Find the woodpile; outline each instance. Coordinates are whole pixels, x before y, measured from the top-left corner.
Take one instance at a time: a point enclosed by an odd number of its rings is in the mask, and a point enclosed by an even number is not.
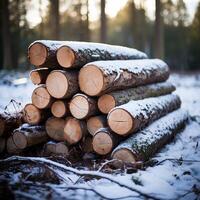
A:
[[[31,44],[28,50],[28,56],[30,63],[36,67],[30,74],[30,78],[33,84],[37,85],[32,94],[32,102],[26,105],[23,110],[23,117],[15,119],[15,116],[11,119],[7,116],[0,116],[0,152],[7,150],[8,154],[17,154],[32,146],[40,144],[44,144],[43,153],[47,156],[53,155],[66,156],[70,156],[70,152],[77,147],[81,151],[80,155],[91,153],[109,157],[127,162],[134,163],[138,161],[146,161],[175,136],[184,126],[188,118],[187,113],[181,109],[181,101],[178,95],[172,94],[176,88],[167,80],[170,74],[168,65],[163,61],[159,59],[148,59],[145,53],[130,48],[104,44],[84,42],[52,41],[39,40]],[[27,125],[22,125],[23,120]]]

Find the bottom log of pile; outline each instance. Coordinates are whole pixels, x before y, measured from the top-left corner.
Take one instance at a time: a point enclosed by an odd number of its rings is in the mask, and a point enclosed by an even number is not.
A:
[[[4,138],[0,138],[0,153],[1,153],[5,150],[6,144],[6,139]]]
[[[10,154],[15,154],[15,155],[20,153],[21,151],[22,153],[22,149],[19,149],[16,145],[13,140],[13,137],[11,136],[7,139],[6,148],[7,152]]]
[[[64,142],[57,142],[49,141],[49,142],[45,144],[44,149],[44,150],[45,155],[57,155],[68,156],[69,154],[69,149],[66,143]]]
[[[184,127],[188,118],[188,113],[185,111],[180,109],[178,110],[173,112],[159,119],[143,130],[138,132],[127,139],[114,149],[112,153],[112,158],[115,159],[122,160],[120,161],[134,163],[138,161],[145,161],[147,160],[152,156],[162,147],[168,142],[173,139],[176,134]]]
[[[14,130],[12,138],[13,138],[14,144],[18,147],[16,148],[22,149],[45,142],[49,140],[49,138],[47,134],[44,126],[30,126],[26,124],[25,125],[15,130]]]
[[[6,137],[8,137],[11,132],[15,129],[19,127],[23,122],[22,118],[22,113],[20,112],[18,113],[8,114],[4,113],[0,113],[0,136],[2,136],[2,135]]]

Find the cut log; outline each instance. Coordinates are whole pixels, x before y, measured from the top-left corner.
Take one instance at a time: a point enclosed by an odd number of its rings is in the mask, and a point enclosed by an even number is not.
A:
[[[31,104],[28,104],[24,107],[23,112],[23,118],[25,122],[31,125],[35,125],[40,124],[46,120],[49,116],[49,111],[47,110],[42,110],[38,109],[35,105]]]
[[[15,155],[20,153],[21,151],[22,153],[22,149],[19,149],[16,145],[13,140],[13,138],[11,135],[7,140],[6,145],[6,149],[9,154],[15,154]]]
[[[69,154],[69,149],[66,143],[64,142],[55,142],[49,141],[51,142],[46,143],[44,147],[45,154],[48,155],[57,155],[68,156]]]
[[[19,127],[23,122],[23,117],[22,112],[18,112],[20,113],[14,113],[10,114],[4,113],[0,113],[0,136],[9,137],[10,133],[15,129]]]
[[[100,61],[89,63],[83,67],[80,71],[79,76],[79,84],[81,91],[91,96],[99,96],[104,93],[107,93],[112,91],[144,85],[152,83],[161,82],[167,80],[169,76],[169,69],[166,63],[158,59],[143,59],[143,60],[113,61]]]
[[[47,133],[51,138],[57,141],[62,141],[66,140],[64,138],[64,127],[66,122],[65,119],[52,117],[47,120],[45,125]]]
[[[69,98],[79,91],[78,80],[78,72],[76,71],[67,71],[59,70],[55,70],[51,72],[47,78],[46,83],[46,85],[47,89],[51,96],[52,96],[58,99]]]
[[[165,115],[170,112],[179,108],[181,104],[180,98],[176,95],[170,94],[158,97],[154,97],[136,101],[130,101],[129,103],[116,107],[109,112],[108,117],[108,124],[112,131],[120,135],[127,135],[131,133],[133,133],[142,128],[148,124]]]
[[[70,102],[69,107],[71,113],[75,118],[80,119],[84,119],[89,117],[98,113],[98,109],[97,102],[96,100],[83,94],[75,94]]]
[[[84,139],[81,143],[81,147],[84,153],[89,153],[94,152],[92,144],[92,140],[93,140],[91,136],[88,136],[85,138]]]
[[[0,153],[4,152],[4,151],[6,147],[6,139],[2,137],[0,137]]]
[[[159,83],[142,86],[139,86],[135,88],[131,88],[129,89],[116,91],[105,94],[101,96],[98,100],[98,107],[101,112],[105,114],[109,113],[110,110],[117,106],[119,106],[127,103],[131,100],[139,100],[150,97],[154,97],[163,95],[168,94],[174,91],[175,91],[175,86],[168,82],[162,82],[164,83]]]
[[[67,117],[65,116],[70,115],[69,106],[69,102],[65,100],[58,100],[54,102],[51,107],[51,112],[53,115],[54,116],[59,118],[63,117]]]
[[[37,85],[41,84],[45,84],[47,77],[50,72],[51,71],[47,68],[41,68],[33,70],[30,72],[30,78],[33,84]]]
[[[64,137],[66,141],[70,144],[75,144],[79,142],[83,137],[87,135],[87,129],[85,121],[82,121],[72,117],[68,117],[66,121],[66,123],[64,129]]]
[[[140,59],[147,58],[147,55],[135,49],[119,46],[104,44],[95,43],[87,42],[66,42],[66,44],[64,44],[58,49],[57,54],[57,58],[58,62],[62,67],[66,68],[81,67],[87,63],[90,62],[100,60],[119,60],[136,59]]]
[[[103,128],[107,127],[107,120],[105,115],[101,115],[97,116],[93,116],[91,117],[87,120],[87,128],[89,132],[93,137],[97,130],[101,129],[99,128]]]
[[[28,49],[28,56],[30,63],[36,66],[37,67],[41,67],[54,68],[59,66],[59,65],[56,58],[56,52],[58,48],[63,43],[59,41],[38,40],[30,44],[30,45]]]
[[[32,102],[37,108],[41,109],[50,108],[54,100],[51,96],[47,90],[45,85],[41,85],[35,89],[34,90],[32,94]]]
[[[93,143],[92,141],[94,151],[98,154],[101,155],[105,155],[110,153],[113,149],[119,142],[120,141],[119,136],[116,135],[110,132],[108,128],[100,128],[95,134],[93,138]]]
[[[44,126],[36,126],[24,125],[19,128],[15,130],[14,129],[13,136],[13,140],[18,149],[24,149],[31,146],[42,143],[48,141],[49,138],[46,131]]]
[[[174,138],[174,137],[180,130],[180,129],[184,127],[186,122],[188,118],[188,113],[180,109],[171,113],[170,113],[154,122],[146,128],[143,130],[133,135],[121,143],[116,147],[112,153],[112,158],[120,160],[127,162],[134,163],[138,161],[146,161],[152,156],[161,148],[167,143]]]

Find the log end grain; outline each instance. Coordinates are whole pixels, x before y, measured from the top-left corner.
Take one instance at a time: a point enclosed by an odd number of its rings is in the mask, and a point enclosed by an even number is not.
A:
[[[32,64],[36,66],[40,66],[45,63],[46,59],[48,53],[46,48],[45,45],[44,45],[40,43],[37,42],[35,43],[29,48],[28,55],[31,65]]]
[[[63,46],[58,49],[56,54],[57,60],[60,66],[65,67],[63,68],[68,68],[72,67],[75,61],[75,57],[74,53],[72,49],[66,46]]]
[[[115,159],[125,162],[123,163],[135,163],[136,161],[136,159],[133,153],[129,149],[123,148],[118,150],[117,149],[114,153],[113,151],[112,158]]]
[[[98,100],[98,107],[101,112],[105,114],[110,113],[108,112],[116,106],[116,104],[115,100],[112,95],[106,94],[102,95]]]
[[[15,132],[13,135],[13,139],[14,143],[18,149],[25,149],[26,148],[28,144],[27,139],[25,135],[19,132]]]
[[[24,107],[23,112],[23,118],[26,123],[33,125],[39,124],[41,120],[41,112],[37,107],[32,104],[28,104]]]
[[[112,131],[120,135],[126,135],[131,132],[131,131],[135,125],[134,122],[133,118],[130,113],[123,109],[119,108],[111,110],[108,116],[108,124]]]
[[[89,132],[92,136],[95,134],[98,129],[106,127],[106,117],[104,116],[92,116],[94,117],[90,117],[87,121],[87,128]]]
[[[72,99],[69,105],[69,108],[71,113],[75,118],[80,119],[84,119],[88,115],[90,107],[89,109],[89,103],[86,96],[84,95],[75,95]]]
[[[42,80],[40,74],[36,71],[31,71],[30,74],[30,78],[33,84],[37,85],[40,84]]]
[[[69,149],[65,143],[64,142],[60,142],[56,144],[56,149],[55,149],[57,154],[65,155],[65,156],[69,155]]]
[[[66,141],[70,144],[74,144],[79,142],[82,138],[83,137],[86,130],[86,126],[84,121],[81,121],[71,117],[69,117],[66,122],[64,129],[64,137]]]
[[[90,96],[95,96],[100,94],[103,89],[104,85],[104,76],[102,72],[97,66],[93,65],[88,65],[84,67],[80,70],[79,77],[79,84],[81,91],[82,91]]]
[[[47,78],[46,82],[46,86],[48,91],[50,94],[52,96],[58,99],[64,98],[68,90],[68,80],[64,73],[62,71],[58,70],[55,70],[51,72]]]
[[[7,140],[6,145],[6,149],[9,154],[15,154],[20,152],[21,150],[18,148],[17,147],[13,140],[13,138],[11,135]]]
[[[69,113],[69,111],[68,107],[67,102],[65,104],[65,102],[61,100],[58,100],[54,102],[51,107],[51,112],[53,115],[54,116],[59,118],[64,117]]]
[[[64,132],[65,120],[61,118],[58,118],[52,117],[50,118],[46,121],[45,127],[47,132],[47,133],[49,136],[51,138],[57,141],[64,141]]]
[[[36,107],[40,109],[49,108],[51,105],[53,101],[51,96],[44,85],[42,85],[38,87],[33,91],[32,96],[32,102]]]
[[[93,148],[96,153],[100,155],[105,155],[111,152],[113,148],[113,141],[110,135],[105,132],[101,131],[100,131],[94,135],[92,145],[93,143]]]

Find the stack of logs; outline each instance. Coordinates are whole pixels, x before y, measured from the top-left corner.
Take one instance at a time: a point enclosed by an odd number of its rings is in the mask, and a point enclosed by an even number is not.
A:
[[[107,156],[127,162],[145,161],[161,148],[165,144],[171,140],[185,124],[188,117],[187,113],[180,108],[181,104],[180,98],[171,92],[175,91],[175,87],[167,80],[169,77],[169,69],[166,63],[158,59],[148,59],[146,55],[138,50],[125,47],[103,44],[83,42],[48,41],[42,40],[31,44],[28,50],[28,57],[30,62],[37,68],[30,73],[30,78],[33,84],[38,85],[34,90],[32,94],[32,103],[27,104],[23,110],[23,120],[21,120],[21,115],[19,115],[19,123],[15,119],[12,126],[8,124],[6,125],[12,129],[3,132],[12,132],[7,141],[7,152],[14,153],[20,152],[28,147],[41,143],[45,143],[44,148],[44,152],[49,155],[56,154],[68,156],[71,148],[78,145],[84,153],[95,153],[103,156]],[[1,139],[1,144],[1,150],[5,146],[5,140]],[[15,128],[24,122],[30,125],[25,124],[15,130]]]

